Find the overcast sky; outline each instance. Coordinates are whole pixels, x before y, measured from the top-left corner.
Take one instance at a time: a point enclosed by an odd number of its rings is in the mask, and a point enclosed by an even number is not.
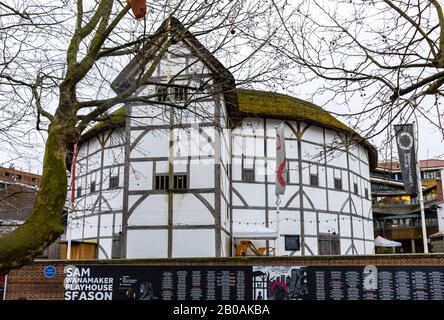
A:
[[[23,170],[41,173],[41,164],[43,156],[44,140],[41,134],[34,130],[28,135],[28,139],[34,147],[28,149],[26,155],[19,152],[14,152],[14,150],[6,150],[0,146],[0,166],[7,166],[11,163],[14,163],[16,167]],[[419,159],[444,158],[444,142],[441,133],[434,128],[425,119],[419,119]],[[345,113],[344,106],[332,103],[330,97],[320,95],[312,96],[316,89],[328,84],[319,79],[292,89],[292,93],[299,98],[312,101],[317,104],[323,105],[325,109],[337,113]],[[377,137],[373,138],[370,142],[379,147],[386,137],[385,132]],[[385,154],[380,154],[379,159],[389,157],[391,153],[396,157],[396,149],[391,150],[387,148],[383,150]],[[360,109],[364,102],[356,96],[353,101],[353,106],[356,106],[356,110],[349,110],[353,112]],[[337,117],[342,121],[348,124],[346,117]],[[283,88],[277,92],[286,93],[290,93]],[[368,126],[367,122],[363,121],[362,126]],[[262,86],[257,89],[268,89]],[[29,126],[35,126],[31,122]],[[219,57],[222,61],[224,57]]]

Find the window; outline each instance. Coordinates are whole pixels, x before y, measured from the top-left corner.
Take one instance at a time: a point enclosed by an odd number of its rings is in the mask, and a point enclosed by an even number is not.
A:
[[[33,181],[31,182],[37,182],[37,179],[35,178],[30,179]]]
[[[168,190],[169,188],[169,179],[168,175],[156,175],[155,180],[155,190]]]
[[[314,186],[318,186],[319,185],[319,181],[318,176],[317,174],[310,174],[310,185]]]
[[[168,99],[168,89],[165,87],[157,87],[156,90],[157,96],[157,100],[160,102],[166,102]]]
[[[175,174],[173,177],[173,190],[184,190],[188,189],[188,175],[186,174]],[[155,190],[168,190],[169,188],[169,176],[165,174],[161,174],[163,175],[156,175],[155,180],[155,187],[154,185]]]
[[[114,189],[119,187],[119,177],[117,176],[111,176],[109,182],[109,189]]]
[[[22,175],[17,175],[17,179],[20,180],[22,179]]]
[[[90,192],[92,193],[96,191],[96,182],[94,181],[92,181],[90,185]]]
[[[368,188],[365,188],[365,198],[369,199],[367,198],[369,198],[369,193]]]
[[[255,180],[255,172],[254,168],[243,168],[242,175],[242,181],[245,182],[254,182]]]
[[[300,249],[300,239],[299,235],[285,235],[285,250],[288,251],[299,251]]]
[[[323,234],[325,235],[320,234],[318,240],[319,255],[340,255],[340,241],[338,236],[337,235],[329,234]]]
[[[8,177],[10,176],[9,172],[5,172],[5,176]]]
[[[78,186],[77,189],[77,198],[78,198],[82,196],[82,190],[81,186]]]
[[[183,87],[175,87],[174,90],[174,95],[175,101],[186,101],[188,96],[188,93],[187,88]]]
[[[342,190],[342,179],[340,178],[334,178],[334,188],[340,190]]]
[[[357,195],[358,195],[359,191],[358,193],[358,184],[356,183],[354,183],[354,194]]]
[[[187,181],[187,176],[186,174],[182,175],[184,174],[180,175],[174,175],[174,180],[173,189],[176,190],[184,190],[188,188]]]

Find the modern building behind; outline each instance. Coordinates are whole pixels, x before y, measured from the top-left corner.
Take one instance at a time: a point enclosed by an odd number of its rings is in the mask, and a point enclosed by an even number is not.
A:
[[[371,185],[373,213],[375,232],[375,236],[381,236],[388,239],[401,242],[403,246],[398,250],[404,253],[414,253],[423,252],[422,228],[420,208],[419,204],[418,197],[407,194],[404,188],[403,179],[399,163],[395,162],[379,163],[377,168],[371,172]],[[444,160],[432,160],[420,160],[420,166],[424,201],[427,237],[433,236],[431,244],[429,238],[429,251],[437,251],[437,246],[433,247],[433,238],[437,236],[444,231],[444,202],[443,192]]]

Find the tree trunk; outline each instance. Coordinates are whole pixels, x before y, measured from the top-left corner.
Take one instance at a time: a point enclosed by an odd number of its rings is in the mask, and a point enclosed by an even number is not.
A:
[[[62,217],[67,193],[66,152],[67,123],[65,116],[59,117],[56,115],[50,127],[46,144],[43,165],[43,170],[41,186],[36,198],[31,215],[25,223],[16,230],[6,235],[0,237],[0,274],[8,271],[13,268],[17,268],[27,263],[32,262],[34,257],[42,252],[46,247],[57,239],[64,230],[62,223]]]

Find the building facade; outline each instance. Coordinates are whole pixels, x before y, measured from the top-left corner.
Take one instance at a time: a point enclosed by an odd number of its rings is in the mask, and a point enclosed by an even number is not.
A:
[[[385,163],[380,163],[378,167],[371,172],[372,192],[374,221],[375,227],[375,237],[379,236],[400,242],[403,246],[399,248],[399,252],[406,253],[414,253],[423,252],[421,213],[418,198],[407,193],[404,188],[403,179],[399,163],[395,162],[387,162]],[[430,237],[438,235],[444,231],[444,202],[442,178],[444,174],[444,160],[420,160],[420,167],[424,199],[424,203],[427,235],[429,239],[429,251],[433,252],[437,250],[430,241]]]
[[[241,240],[235,236],[238,230],[271,230],[277,233],[277,239],[254,236],[247,240],[262,253],[280,255],[373,254],[373,225],[370,195],[370,168],[375,166],[377,158],[375,149],[352,130],[318,106],[290,96],[268,92],[238,89],[230,72],[176,19],[163,24],[113,82],[112,87],[117,92],[121,92],[137,79],[169,37],[176,37],[174,43],[163,56],[154,73],[138,93],[141,102],[127,104],[110,115],[109,120],[98,124],[85,134],[79,144],[76,165],[76,190],[75,211],[70,220],[72,239],[97,244],[97,258],[121,258],[217,257],[234,255]],[[279,214],[274,189],[275,185],[276,127],[285,120],[285,142],[287,153],[287,188],[280,200]]]

